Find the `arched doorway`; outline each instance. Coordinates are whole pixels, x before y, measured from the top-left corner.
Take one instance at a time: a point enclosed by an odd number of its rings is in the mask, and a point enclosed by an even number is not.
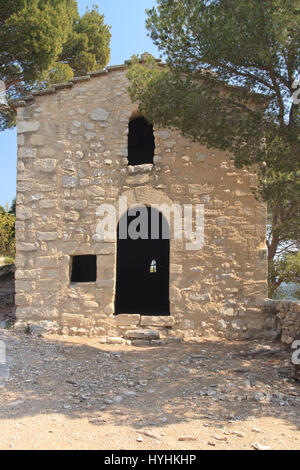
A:
[[[147,227],[144,228],[142,238],[132,239],[130,236],[130,225],[137,217],[141,208],[137,208],[137,215],[131,216],[125,213],[120,220],[118,227],[117,268],[115,314],[136,313],[144,315],[170,315],[169,302],[169,276],[170,246],[169,227],[167,222],[163,215],[155,209],[142,207],[142,209],[147,211]],[[127,238],[120,236],[120,228],[121,222],[125,228]]]

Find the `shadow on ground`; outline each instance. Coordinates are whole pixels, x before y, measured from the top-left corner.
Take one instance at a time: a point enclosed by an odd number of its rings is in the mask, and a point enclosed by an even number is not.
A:
[[[275,417],[284,420],[295,429],[300,427],[300,386],[291,380],[290,356],[280,344],[272,343],[262,345],[257,342],[246,342],[232,343],[224,341],[204,341],[194,344],[181,344],[143,348],[101,345],[95,340],[52,338],[46,339],[23,335],[19,336],[12,333],[6,333],[7,356],[11,374],[4,388],[0,389],[0,413],[2,419],[16,419],[44,414],[62,414],[70,419],[87,418],[96,426],[106,425],[108,415],[111,424],[120,426],[124,424],[137,428],[185,422],[202,419],[224,426],[230,421],[244,421],[251,417]]]

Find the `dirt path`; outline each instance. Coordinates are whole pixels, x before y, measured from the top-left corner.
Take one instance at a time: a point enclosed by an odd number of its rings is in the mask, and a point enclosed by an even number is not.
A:
[[[0,340],[5,341],[10,375],[8,381],[3,381],[0,390],[0,449],[151,449],[250,449],[257,447],[276,449],[300,449],[300,385],[290,380],[290,358],[281,345],[253,342],[233,343],[208,340],[192,344],[188,343],[148,348],[100,345],[98,339],[66,338],[52,337],[46,339],[0,331]]]

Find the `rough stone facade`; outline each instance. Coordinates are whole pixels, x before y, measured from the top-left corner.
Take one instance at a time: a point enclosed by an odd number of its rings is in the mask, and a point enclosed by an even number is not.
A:
[[[280,338],[280,339],[284,346],[290,350],[292,363],[294,372],[294,378],[296,381],[300,381],[300,365],[295,363],[293,360],[293,354],[296,355],[297,362],[299,362],[300,354],[296,351],[300,351],[300,301],[294,301],[268,300],[262,305],[262,310],[266,317],[265,329],[266,335]]]
[[[255,175],[246,170],[237,170],[227,154],[209,149],[185,139],[177,130],[154,129],[155,141],[154,165],[129,167],[127,157],[128,123],[137,106],[131,102],[127,92],[126,66],[111,68],[40,93],[18,104],[18,141],[16,294],[17,314],[17,327],[45,327],[50,331],[74,335],[126,336],[126,331],[157,327],[161,337],[180,337],[214,332],[219,335],[234,338],[245,338],[262,335],[266,317],[259,308],[252,308],[257,300],[267,298],[266,219],[266,207],[254,198],[251,189],[257,184]],[[114,315],[116,267],[116,240],[99,241],[96,232],[98,206],[103,203],[118,205],[119,196],[127,196],[129,205],[149,204],[203,204],[205,220],[205,245],[198,251],[186,251],[186,243],[191,241],[189,233],[184,240],[171,239],[170,258],[170,317],[145,317],[138,315]],[[96,283],[70,284],[70,262],[72,255],[97,254],[97,278]]]
[[[269,330],[277,333],[280,337],[283,344],[290,346],[295,340],[300,339],[300,301],[276,300],[267,300],[262,307],[266,317],[266,331],[269,324]]]

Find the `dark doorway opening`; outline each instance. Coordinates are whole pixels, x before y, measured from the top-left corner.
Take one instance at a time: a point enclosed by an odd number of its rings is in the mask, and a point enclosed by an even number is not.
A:
[[[72,263],[71,282],[74,283],[92,282],[96,282],[97,274],[97,259],[95,255],[84,255],[80,256],[72,256]]]
[[[128,157],[129,165],[136,165],[153,163],[154,153],[155,147],[155,143],[153,131],[153,126],[148,123],[144,117],[138,117],[138,118],[131,120],[129,124],[128,149]]]
[[[169,296],[169,273],[170,251],[169,226],[166,220],[160,212],[155,209],[147,208],[147,214],[148,220],[147,229],[143,233],[148,232],[148,238],[143,238],[133,239],[129,237],[128,229],[131,223],[139,214],[132,216],[125,214],[121,219],[118,226],[117,271],[115,308],[115,314],[130,313],[136,313],[144,315],[170,315]],[[122,221],[123,226],[127,226],[127,239],[120,239],[120,225]],[[159,220],[159,227],[156,231],[156,238],[151,237],[153,222]]]

